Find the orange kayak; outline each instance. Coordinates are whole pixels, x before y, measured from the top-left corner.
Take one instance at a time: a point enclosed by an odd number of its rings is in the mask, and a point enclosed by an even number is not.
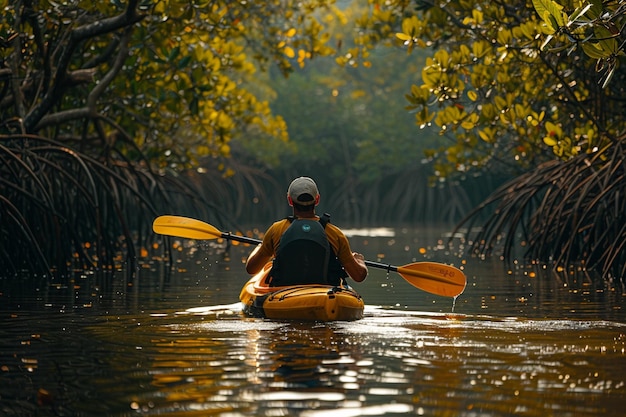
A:
[[[281,320],[324,321],[353,321],[363,318],[364,303],[360,295],[349,286],[338,286],[311,284],[271,287],[267,284],[267,278],[271,267],[271,263],[265,266],[263,270],[251,278],[242,289],[240,296],[244,312],[247,316]]]

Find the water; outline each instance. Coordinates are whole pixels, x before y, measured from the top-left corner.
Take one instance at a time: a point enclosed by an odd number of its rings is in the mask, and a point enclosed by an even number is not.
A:
[[[366,300],[365,319],[356,322],[316,323],[276,322],[242,317],[237,299],[245,278],[241,261],[251,248],[233,247],[225,257],[214,244],[180,247],[172,275],[164,274],[162,261],[149,256],[134,278],[127,282],[123,274],[96,274],[80,272],[72,282],[48,285],[45,280],[0,280],[0,416],[384,416],[407,415],[444,416],[621,416],[626,405],[626,297],[614,286],[593,284],[576,271],[557,274],[534,267],[504,265],[498,260],[477,260],[460,257],[438,242],[437,235],[397,231],[392,236],[352,237],[353,246],[369,259],[398,265],[427,259],[463,267],[469,284],[452,311],[452,300],[424,293],[406,283],[398,274],[372,269],[366,282],[354,285]]]

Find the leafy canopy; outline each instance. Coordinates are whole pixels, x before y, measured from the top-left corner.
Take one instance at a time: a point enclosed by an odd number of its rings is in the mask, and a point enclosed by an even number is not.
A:
[[[255,135],[281,141],[288,140],[286,126],[282,118],[271,113],[267,98],[255,94],[244,86],[255,78],[255,72],[275,63],[285,75],[315,56],[328,55],[334,51],[325,44],[329,40],[317,18],[335,11],[330,0],[242,2],[193,0],[137,0],[102,2],[71,0],[60,2],[0,1],[3,17],[0,21],[0,121],[3,133],[35,133],[79,146],[94,153],[108,154],[107,149],[116,148],[132,159],[144,156],[164,167],[186,167],[202,156],[230,156],[230,141],[239,134]]]
[[[623,101],[626,75],[623,63],[626,38],[626,7],[619,1],[534,0],[515,4],[478,0],[454,0],[446,2],[397,0],[385,2],[374,0],[369,14],[361,20],[360,43],[348,54],[365,60],[371,45],[394,39],[403,44],[409,53],[418,48],[433,51],[421,72],[421,80],[412,87],[406,96],[409,110],[415,112],[416,122],[422,129],[433,125],[450,141],[427,154],[435,160],[436,175],[443,177],[481,167],[505,167],[520,166],[524,169],[553,158],[568,159],[583,153],[595,153],[624,140],[626,133]]]

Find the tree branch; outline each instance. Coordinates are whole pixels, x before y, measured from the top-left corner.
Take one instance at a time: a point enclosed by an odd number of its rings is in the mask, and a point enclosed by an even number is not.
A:
[[[34,130],[39,130],[49,126],[59,124],[63,122],[85,118],[93,118],[98,119],[102,116],[98,114],[96,106],[97,101],[106,88],[113,80],[122,68],[128,53],[128,45],[132,31],[129,26],[126,30],[119,44],[120,48],[116,59],[112,67],[89,94],[86,106],[79,109],[73,109],[45,115],[36,126]],[[72,84],[82,81],[86,81],[88,76],[92,80],[95,69],[88,69],[84,70],[78,70],[69,74],[72,78]]]
[[[129,26],[124,33],[119,43],[119,51],[112,67],[105,75],[90,93],[87,100],[87,107],[95,111],[97,101],[104,91],[110,84],[121,70],[128,55],[128,44],[130,40],[130,36],[132,31]]]
[[[26,132],[35,132],[43,118],[63,95],[64,91],[67,87],[67,71],[74,51],[81,41],[109,33],[110,33],[122,28],[131,26],[145,17],[137,13],[137,4],[139,0],[129,0],[127,8],[123,14],[84,25],[72,30],[70,36],[68,44],[62,54],[55,72],[51,87],[40,102],[24,117],[24,128]]]

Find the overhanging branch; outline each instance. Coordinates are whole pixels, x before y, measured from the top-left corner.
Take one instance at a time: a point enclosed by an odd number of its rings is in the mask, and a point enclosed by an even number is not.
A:
[[[126,10],[123,14],[94,22],[78,27],[72,30],[69,41],[59,60],[51,87],[46,93],[43,98],[24,118],[23,126],[26,132],[33,132],[38,129],[41,121],[63,95],[64,91],[67,87],[67,71],[71,61],[72,56],[76,48],[82,41],[112,32],[130,26],[143,19],[144,15],[138,14],[137,9],[138,0],[130,0]]]

